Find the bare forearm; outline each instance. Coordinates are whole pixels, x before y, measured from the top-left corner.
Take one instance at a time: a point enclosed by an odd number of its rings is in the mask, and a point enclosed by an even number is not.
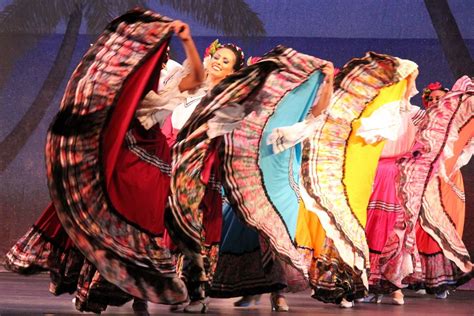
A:
[[[404,97],[405,100],[409,100],[410,97],[414,86],[415,86],[415,82],[417,77],[419,73],[417,69],[411,73],[407,78],[407,85]]]
[[[191,68],[191,73],[184,79],[187,79],[187,85],[191,85],[198,86],[204,79],[204,71],[201,59],[193,41],[192,38],[182,41],[183,47],[184,47],[187,59],[190,64]]]
[[[204,72],[201,60],[196,48],[190,32],[189,26],[181,21],[178,20],[171,22],[170,27],[181,40],[183,46],[189,63],[191,68],[191,73],[181,80],[179,87],[180,91],[190,90],[194,89],[200,85],[204,79]]]
[[[328,76],[325,80],[317,103],[312,109],[311,111],[312,115],[316,117],[317,116],[324,110],[329,106],[329,103],[332,97],[333,91],[333,78],[332,76]]]

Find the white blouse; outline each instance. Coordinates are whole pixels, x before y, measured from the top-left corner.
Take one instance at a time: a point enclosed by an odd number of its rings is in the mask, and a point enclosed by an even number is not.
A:
[[[156,124],[162,125],[166,118],[171,114],[172,124],[174,128],[179,129],[184,125],[191,115],[194,110],[201,100],[207,93],[208,89],[206,84],[192,91],[186,91],[180,92],[179,85],[183,78],[187,76],[191,71],[189,62],[185,61],[182,66],[172,60],[174,65],[168,69],[168,64],[160,79],[160,88],[158,92],[150,91],[141,102],[136,113],[137,118],[145,129],[149,129]]]

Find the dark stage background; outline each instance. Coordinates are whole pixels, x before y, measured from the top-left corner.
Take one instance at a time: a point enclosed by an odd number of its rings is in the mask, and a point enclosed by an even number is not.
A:
[[[351,58],[363,56],[369,50],[391,54],[418,62],[420,69],[418,84],[419,91],[431,81],[440,81],[450,88],[455,80],[437,37],[424,2],[420,0],[361,0],[357,1],[345,0],[287,0],[247,1],[179,0],[142,1],[34,0],[28,1],[0,0],[0,164],[0,263],[6,252],[31,226],[49,202],[43,155],[47,128],[56,112],[68,78],[101,27],[114,16],[126,10],[125,6],[141,2],[158,12],[190,23],[197,46],[201,52],[218,36],[222,42],[231,41],[241,45],[247,56],[259,56],[280,43],[308,54],[333,61],[336,66],[341,66]],[[474,52],[474,28],[471,17],[474,10],[474,0],[448,1],[469,52]],[[474,256],[474,163],[463,168],[467,198],[466,223],[464,238],[470,252]],[[173,40],[173,57],[179,61],[183,59],[180,44]],[[69,42],[64,42],[65,32],[69,32],[74,17],[70,12],[80,12],[76,17],[76,31],[68,34]],[[64,58],[69,44],[72,48],[70,59]],[[420,98],[416,97],[413,103],[420,104]],[[77,34],[77,42],[72,41]]]

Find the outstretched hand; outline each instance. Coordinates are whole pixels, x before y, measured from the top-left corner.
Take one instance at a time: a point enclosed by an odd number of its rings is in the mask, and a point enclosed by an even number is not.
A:
[[[179,20],[174,21],[170,23],[171,30],[173,30],[178,37],[183,41],[187,41],[187,40],[191,39],[191,34],[190,30],[189,25]]]

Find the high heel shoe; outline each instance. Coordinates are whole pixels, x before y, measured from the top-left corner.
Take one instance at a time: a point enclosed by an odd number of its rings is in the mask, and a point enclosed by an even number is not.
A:
[[[191,302],[182,310],[186,313],[200,313],[204,314],[207,313],[209,306],[208,308],[209,302],[208,304],[208,299],[202,299],[204,300],[194,301]]]
[[[397,305],[404,305],[404,296],[401,290],[396,290],[391,294],[392,298],[392,304]]]
[[[359,299],[355,300],[358,302],[365,303],[373,303],[380,304],[382,300],[383,295],[377,294],[373,294],[371,293],[366,296],[366,297]]]
[[[344,298],[343,298],[339,305],[342,308],[352,308],[354,306],[354,302],[352,301],[348,301]]]
[[[242,297],[238,300],[239,301],[234,302],[234,306],[237,307],[247,307],[251,305],[253,303],[257,306],[260,302],[261,295],[246,295]]]
[[[270,298],[272,309],[272,311],[281,312],[287,312],[289,311],[289,307],[287,303],[284,295],[273,293],[271,293]]]

